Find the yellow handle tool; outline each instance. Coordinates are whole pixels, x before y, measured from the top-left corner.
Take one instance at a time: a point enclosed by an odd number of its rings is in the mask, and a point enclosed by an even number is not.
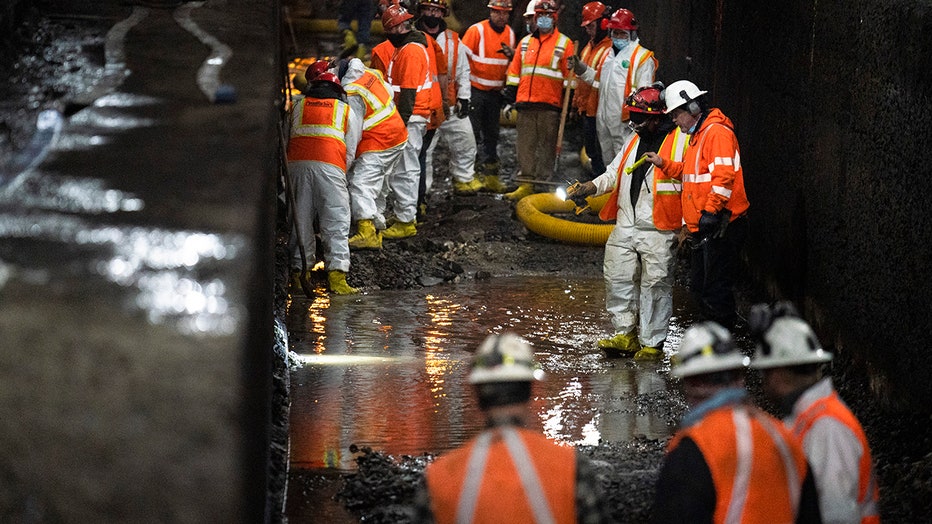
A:
[[[646,154],[645,154],[633,164],[625,169],[625,174],[630,174],[636,169],[642,166],[646,162],[648,158]]]

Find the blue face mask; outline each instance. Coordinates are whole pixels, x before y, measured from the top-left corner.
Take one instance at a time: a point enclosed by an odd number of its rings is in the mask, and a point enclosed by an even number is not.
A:
[[[553,29],[553,25],[554,21],[552,17],[548,16],[539,16],[537,20],[537,25],[539,29],[543,32],[549,31]]]
[[[687,132],[687,134],[693,134],[696,130],[696,126],[697,128],[698,120],[697,122],[693,124]]]
[[[623,50],[631,41],[627,38],[612,38],[613,46],[614,47],[619,50]]]

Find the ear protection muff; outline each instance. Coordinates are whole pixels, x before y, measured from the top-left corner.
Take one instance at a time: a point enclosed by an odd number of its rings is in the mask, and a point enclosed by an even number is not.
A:
[[[681,90],[680,95],[683,99],[687,101],[686,110],[692,115],[698,115],[701,111],[700,106],[696,100],[689,97],[685,90]]]

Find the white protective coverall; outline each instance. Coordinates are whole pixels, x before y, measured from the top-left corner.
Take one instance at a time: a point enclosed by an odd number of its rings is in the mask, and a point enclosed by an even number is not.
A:
[[[299,240],[311,267],[315,258],[316,248],[314,217],[318,217],[319,231],[324,248],[324,263],[327,270],[339,270],[348,273],[350,266],[350,250],[348,244],[350,225],[350,199],[346,184],[345,174],[341,168],[325,162],[304,160],[288,162],[296,209],[296,220],[301,239],[297,238],[293,228],[290,243],[292,256],[291,268],[302,268],[300,253],[297,247]]]
[[[635,54],[639,55],[646,50],[638,45],[639,40],[631,40],[627,46],[616,54],[614,48],[609,52],[601,71],[600,78],[595,80],[595,70],[589,67],[582,77],[585,82],[599,89],[599,98],[596,116],[596,129],[602,152],[603,160],[607,166],[622,149],[623,144],[634,133],[622,119],[622,111],[625,102],[626,94],[653,83],[655,75],[656,63],[653,59],[646,60],[634,72],[631,86],[627,86],[628,69],[635,60]]]
[[[361,96],[349,90],[346,96],[351,109],[346,137],[347,159],[347,179],[352,211],[352,221],[373,220],[380,229],[385,229],[385,220],[383,214],[385,207],[385,196],[382,192],[384,188],[387,193],[387,176],[395,171],[405,147],[405,143],[380,151],[367,151],[354,158],[357,147],[362,137],[363,121],[366,111],[365,102]],[[361,77],[366,68],[363,62],[357,58],[352,58],[341,81],[344,88]],[[391,85],[384,81],[387,91],[392,92]]]
[[[642,184],[636,206],[632,207],[630,195],[632,176],[623,172],[619,190],[616,223],[606,243],[603,265],[603,272],[606,285],[606,306],[617,334],[629,334],[637,327],[641,345],[660,349],[666,337],[670,318],[672,314],[672,293],[675,231],[658,230],[653,221],[653,182],[655,173],[661,173],[648,163],[649,167]],[[592,181],[596,187],[595,195],[610,192],[614,187],[619,171],[635,163],[639,136],[632,131],[629,140],[636,142],[629,148],[627,142],[607,167],[606,172]],[[681,161],[688,139],[684,135],[679,141],[673,158]]]
[[[477,146],[471,122],[469,117],[461,118],[455,114],[455,108],[451,107],[450,114],[437,130],[426,153],[426,191],[430,192],[433,176],[433,154],[439,139],[443,138],[450,152],[450,160],[451,174],[454,181],[464,183],[472,181],[474,177]],[[454,71],[454,53],[456,53],[457,61],[453,79],[456,86],[456,99],[471,99],[470,71],[467,50],[458,39],[454,41],[449,35],[452,31],[448,29],[437,35],[436,41],[441,47],[447,60],[448,71]]]

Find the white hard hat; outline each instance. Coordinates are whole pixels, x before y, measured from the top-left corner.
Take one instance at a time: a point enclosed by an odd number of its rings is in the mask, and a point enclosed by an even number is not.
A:
[[[793,314],[796,310],[771,310],[764,305],[753,306],[748,324],[758,324],[750,327],[758,344],[751,367],[757,369],[824,363],[832,360],[832,354],[824,350],[810,326],[804,321]]]
[[[540,380],[544,374],[534,360],[532,348],[526,341],[513,334],[506,333],[501,335],[489,335],[479,347],[476,353],[468,380],[472,384],[495,382],[511,382]]]
[[[665,113],[669,113],[673,110],[682,106],[687,105],[684,109],[688,110],[691,114],[695,114],[699,113],[699,105],[693,100],[700,96],[705,95],[707,91],[700,90],[696,85],[689,81],[685,80],[681,80],[672,83],[663,91],[662,96],[666,106]]]
[[[679,378],[747,367],[750,359],[738,350],[728,330],[715,322],[707,321],[690,327],[683,335],[678,353],[672,359],[673,366],[671,370],[672,375]]]
[[[523,16],[526,17],[531,16],[535,16],[535,7],[537,3],[538,0],[530,0],[525,11]]]

